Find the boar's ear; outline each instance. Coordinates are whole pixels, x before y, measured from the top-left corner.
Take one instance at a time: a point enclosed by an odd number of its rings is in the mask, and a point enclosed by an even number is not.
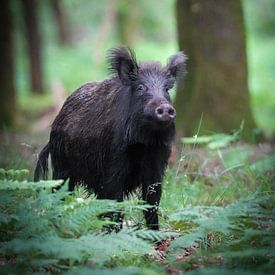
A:
[[[167,68],[168,74],[175,78],[177,80],[184,76],[186,73],[186,65],[185,63],[187,59],[187,57],[183,52],[179,52],[169,58],[166,68]]]
[[[124,46],[119,46],[121,47],[116,47],[109,50],[107,58],[110,67],[109,68],[112,73],[117,73],[120,79],[123,84],[128,85],[133,81],[137,79],[138,66],[137,63],[134,51],[129,48]]]

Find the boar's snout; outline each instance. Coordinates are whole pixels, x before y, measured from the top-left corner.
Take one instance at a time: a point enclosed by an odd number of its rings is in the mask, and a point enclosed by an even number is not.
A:
[[[176,117],[176,113],[175,109],[171,105],[167,103],[163,103],[155,109],[155,115],[156,119],[157,119],[161,122],[168,123],[172,122],[175,118]]]
[[[158,97],[154,98],[154,96],[145,106],[144,110],[144,114],[148,120],[148,122],[152,124],[151,125],[156,127],[159,128],[165,127],[171,124],[174,120],[176,116],[176,111],[175,109],[170,102],[170,101],[163,97]]]

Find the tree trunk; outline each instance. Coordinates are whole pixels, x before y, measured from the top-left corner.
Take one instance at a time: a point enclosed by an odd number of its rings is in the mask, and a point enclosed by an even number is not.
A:
[[[37,18],[37,4],[36,0],[21,0],[23,6],[23,10],[26,29],[28,49],[29,58],[31,90],[33,92],[39,94],[43,93],[44,89],[43,84],[42,64],[41,51],[41,44]]]
[[[0,128],[13,126],[14,122],[16,106],[15,99],[14,77],[13,58],[13,50],[12,27],[12,17],[10,5],[10,1],[6,0],[1,3],[0,16],[0,64]]]
[[[247,141],[252,139],[251,130],[255,127],[250,108],[250,104],[247,80],[247,65],[244,24],[241,0],[177,0],[177,4],[176,8],[177,14],[178,37],[180,49],[184,51],[189,57],[187,68],[188,74],[183,85],[179,85],[175,101],[178,116],[176,122],[178,133],[177,141],[180,137],[194,135],[197,131],[202,113],[203,117],[200,134],[205,134],[213,132],[229,132],[234,129],[238,129],[242,121],[245,121],[243,136]]]
[[[58,34],[59,45],[69,45],[71,41],[69,33],[69,29],[68,24],[67,24],[65,15],[64,8],[62,1],[58,0],[51,0],[50,2],[53,13],[54,20],[56,23]]]

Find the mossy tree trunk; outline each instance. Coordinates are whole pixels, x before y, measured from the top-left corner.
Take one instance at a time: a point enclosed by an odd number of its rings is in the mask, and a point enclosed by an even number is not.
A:
[[[0,79],[0,128],[13,126],[14,122],[16,107],[15,99],[14,76],[13,53],[12,23],[12,17],[10,3],[12,1],[6,0],[1,3],[0,16]]]
[[[203,117],[200,134],[206,134],[212,132],[229,132],[234,129],[238,129],[242,121],[245,120],[245,125],[243,135],[246,140],[251,140],[251,130],[256,126],[251,113],[247,79],[247,65],[244,24],[241,0],[177,0],[176,6],[178,33],[179,46],[189,57],[187,68],[188,74],[183,85],[179,85],[175,101],[178,116],[176,122],[178,133],[178,142],[180,137],[194,135],[197,131],[202,113]]]

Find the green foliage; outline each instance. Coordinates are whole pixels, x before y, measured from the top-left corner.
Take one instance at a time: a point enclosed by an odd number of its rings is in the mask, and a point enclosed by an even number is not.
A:
[[[225,147],[234,142],[240,139],[244,124],[244,122],[242,122],[239,129],[233,132],[235,133],[231,134],[226,134],[222,133],[209,135],[200,136],[196,135],[193,137],[184,137],[181,141],[185,144],[206,144],[209,149],[217,149]]]
[[[273,0],[262,0],[259,4],[259,1],[255,0],[244,0],[245,10],[248,14],[257,14],[258,15],[252,18],[247,18],[248,25],[249,31],[253,31],[254,32],[258,35],[264,38],[265,37],[271,36],[275,34],[275,28],[274,30],[275,22],[275,1]]]
[[[2,168],[0,168],[0,180],[14,180],[21,181],[26,180],[29,174],[29,171],[27,169],[15,170],[14,169],[6,170]]]
[[[127,258],[128,261],[144,261],[145,255],[150,252],[153,256],[152,246],[148,241],[155,242],[171,236],[171,234],[142,229],[127,228],[116,233],[113,231],[107,235],[108,229],[115,222],[98,218],[100,215],[109,212],[123,211],[127,213],[134,209],[145,210],[147,207],[135,202],[119,203],[109,200],[98,200],[93,196],[89,196],[83,187],[79,187],[72,193],[66,191],[68,187],[66,183],[61,187],[62,181],[50,181],[30,182],[13,180],[23,171],[9,171],[1,170],[1,174],[8,175],[8,179],[3,177],[0,181],[0,206],[1,216],[0,220],[1,244],[0,253],[4,263],[5,271],[12,267],[18,272],[57,270],[69,270],[71,266],[86,265],[97,267],[112,265],[118,265]],[[17,259],[15,264],[10,263],[11,258]],[[55,187],[59,187],[59,191],[51,192]]]
[[[196,168],[192,167],[196,161],[196,155],[200,151],[195,151],[193,146],[190,152],[183,152],[176,171],[168,171],[165,181],[166,186],[161,204],[161,213],[165,219],[166,225],[175,229],[181,234],[172,242],[168,250],[168,261],[170,265],[182,270],[192,270],[190,274],[219,274],[223,273],[230,274],[234,272],[242,274],[256,274],[260,272],[269,272],[274,269],[275,255],[273,249],[275,237],[274,208],[275,197],[274,192],[274,155],[263,156],[253,161],[253,153],[251,149],[243,146],[233,146],[216,150],[211,149],[208,153],[209,159],[205,156],[205,161],[200,160]],[[216,166],[219,165],[219,172],[213,175],[206,173],[208,160],[212,166],[213,159]],[[194,269],[201,266],[201,270]],[[179,172],[185,169],[184,173]],[[217,265],[213,269],[212,265]]]
[[[192,232],[176,239],[170,246],[170,252],[173,257],[177,257],[181,252],[196,243],[200,243],[201,247],[198,253],[207,254],[202,250],[206,249],[208,258],[212,255],[217,255],[225,257],[229,266],[229,260],[233,261],[237,259],[239,265],[246,260],[250,260],[252,265],[262,268],[261,263],[270,268],[275,259],[275,255],[272,249],[272,242],[275,236],[275,231],[273,218],[274,210],[272,203],[275,197],[270,195],[256,194],[248,198],[240,200],[226,207],[192,207],[190,206],[179,211],[169,218],[173,221],[179,221],[194,224]],[[253,257],[260,259],[258,260],[253,263]]]
[[[93,275],[157,275],[162,274],[162,273],[154,271],[150,269],[133,267],[126,267],[122,268],[118,268],[110,269],[105,268],[99,269],[93,269],[92,272]],[[72,270],[67,273],[68,274],[70,275],[87,274],[87,275],[91,274],[91,269],[89,268],[77,267],[73,267]]]
[[[251,164],[249,160],[253,154],[246,148],[232,146],[217,150],[209,149],[209,160],[219,160],[222,171],[212,176],[204,172],[204,165],[199,162],[197,167],[191,167],[197,162],[193,146],[191,153],[185,152],[176,168],[168,170],[164,179],[163,194],[160,206],[160,222],[163,229],[159,231],[147,230],[144,224],[142,212],[149,207],[133,196],[123,202],[117,202],[110,200],[97,200],[93,194],[89,194],[83,186],[78,186],[74,192],[67,192],[67,184],[59,181],[28,182],[28,170],[0,170],[0,257],[2,262],[1,273],[60,272],[67,271],[72,274],[86,273],[121,274],[149,274],[164,273],[167,268],[201,274],[208,271],[213,273],[228,272],[232,269],[237,272],[270,272],[274,267],[274,254],[272,247],[274,240],[274,187],[272,183],[274,168],[274,156],[267,156],[255,159]],[[125,216],[123,229],[116,232],[117,224],[101,215],[110,212],[123,212]],[[154,244],[163,240],[170,240],[170,246],[162,252],[154,249]],[[201,270],[194,270],[195,267],[206,267]],[[182,172],[187,161],[188,169]]]
[[[275,0],[265,0],[261,1],[253,0],[243,0],[247,37],[247,49],[249,76],[249,85],[251,97],[251,104],[257,125],[268,134],[274,134],[275,128],[274,122],[275,114],[275,96],[274,91],[275,81],[274,77],[275,71],[275,60],[271,56],[275,49],[275,41],[274,37],[275,23],[275,14],[274,10],[275,4]],[[256,14],[258,16],[252,16]]]
[[[149,207],[133,196],[121,203],[109,200],[97,200],[93,194],[89,194],[82,186],[78,186],[74,192],[67,192],[67,184],[60,181],[27,182],[28,170],[0,170],[0,233],[1,239],[0,256],[4,273],[33,272],[55,272],[68,271],[73,274],[95,272],[137,274],[152,274],[163,272],[168,267],[194,272],[194,267],[208,267],[197,273],[208,272],[226,272],[231,269],[244,272],[261,271],[268,272],[274,268],[274,254],[272,247],[274,240],[274,193],[272,183],[274,167],[274,156],[267,156],[257,159],[250,163],[246,160],[251,159],[251,151],[233,146],[209,151],[211,158],[217,158],[223,170],[213,176],[191,166],[197,161],[191,153],[185,152],[176,168],[168,170],[164,182],[163,195],[160,207],[160,222],[165,230],[153,231],[145,229],[142,212]],[[110,212],[123,212],[125,216],[125,223],[122,230],[115,232],[116,225],[113,220],[99,217]],[[159,264],[159,252],[153,249],[153,244],[168,239],[172,240],[166,251],[166,260]],[[181,172],[187,161],[191,170]]]
[[[275,165],[275,156],[268,156],[256,162],[250,166],[251,170],[256,173],[260,173],[274,169]]]

